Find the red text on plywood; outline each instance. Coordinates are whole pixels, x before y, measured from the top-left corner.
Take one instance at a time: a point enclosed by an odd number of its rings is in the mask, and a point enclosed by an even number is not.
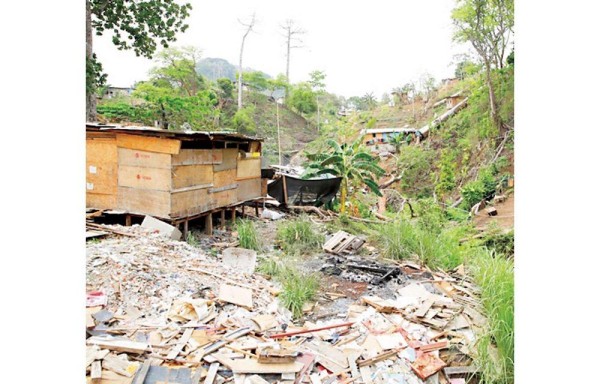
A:
[[[138,174],[137,173],[136,178],[139,180],[151,180],[153,179],[149,176]]]
[[[136,152],[134,156],[137,158],[148,159],[150,158],[150,155],[142,153]]]

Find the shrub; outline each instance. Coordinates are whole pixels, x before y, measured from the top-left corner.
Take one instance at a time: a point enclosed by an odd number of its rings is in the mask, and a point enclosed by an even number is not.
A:
[[[233,126],[238,133],[249,134],[256,134],[256,125],[253,118],[255,111],[254,106],[250,105],[243,108],[237,111],[233,117],[232,122]]]
[[[253,250],[260,251],[261,249],[261,243],[254,224],[255,223],[249,220],[241,219],[236,222],[236,231],[238,232],[238,236],[240,244],[240,247]]]

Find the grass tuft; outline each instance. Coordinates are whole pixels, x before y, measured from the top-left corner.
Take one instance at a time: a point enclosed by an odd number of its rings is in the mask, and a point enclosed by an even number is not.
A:
[[[472,259],[470,269],[475,281],[481,287],[481,300],[488,319],[488,326],[478,337],[475,361],[482,373],[481,383],[508,384],[514,382],[514,264],[512,259],[499,255],[492,251],[479,252],[477,256]]]
[[[415,256],[424,264],[434,269],[439,268],[446,270],[452,269],[463,263],[472,251],[469,245],[460,243],[460,239],[466,236],[471,228],[467,226],[450,227],[442,229],[439,234],[435,234],[421,227],[418,223],[403,220],[396,222],[381,225],[377,234],[373,236],[375,241],[381,245],[383,256],[392,259],[406,259]]]
[[[325,239],[323,235],[314,230],[314,225],[307,216],[303,215],[298,218],[298,219],[286,222],[282,222],[277,229],[276,239],[280,247],[286,254],[294,256],[309,253],[312,251],[319,250]]]
[[[257,231],[253,222],[245,219],[241,219],[236,222],[236,230],[238,233],[238,238],[240,243],[240,247],[257,251],[261,251],[261,243]]]
[[[302,309],[305,303],[311,300],[315,295],[319,287],[319,281],[316,275],[310,274],[302,273],[295,269],[287,268],[280,272],[279,280],[282,282],[283,287],[283,291],[280,296],[280,300],[285,307],[291,311],[295,318],[301,317],[303,313]]]

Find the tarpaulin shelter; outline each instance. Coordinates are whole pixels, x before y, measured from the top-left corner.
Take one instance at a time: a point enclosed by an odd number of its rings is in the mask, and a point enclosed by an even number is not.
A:
[[[281,177],[268,184],[268,194],[282,204],[289,205],[304,205],[321,206],[331,201],[337,193],[342,179],[338,177],[317,179],[304,179],[297,177],[282,174]]]

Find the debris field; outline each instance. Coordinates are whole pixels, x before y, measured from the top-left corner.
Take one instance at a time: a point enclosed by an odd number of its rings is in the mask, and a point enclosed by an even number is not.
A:
[[[356,275],[365,274],[364,284],[370,287],[367,293],[353,297],[346,312],[296,319],[280,303],[278,297],[282,290],[279,284],[255,271],[258,255],[253,251],[235,247],[206,249],[198,248],[137,225],[129,227],[114,225],[101,228],[106,234],[101,240],[88,241],[86,247],[86,378],[88,383],[113,384],[284,383],[292,384],[379,383],[467,383],[478,373],[472,362],[477,332],[486,322],[478,301],[478,291],[461,266],[450,273],[437,272],[409,262],[399,262],[386,269],[373,262],[360,262],[360,256],[352,255],[363,243],[345,234],[332,234],[326,251],[324,264]],[[393,295],[378,295],[377,286],[385,286],[391,279],[395,279]],[[316,299],[323,302],[349,298],[322,294]]]

